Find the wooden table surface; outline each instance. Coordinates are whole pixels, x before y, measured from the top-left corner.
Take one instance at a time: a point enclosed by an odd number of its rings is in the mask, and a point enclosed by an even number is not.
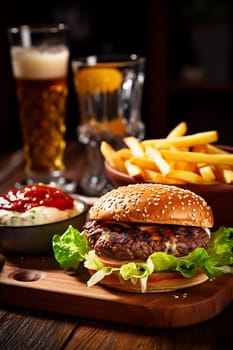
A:
[[[96,320],[52,312],[31,309],[26,307],[7,305],[1,304],[1,289],[0,292],[0,349],[9,350],[19,349],[28,350],[41,349],[51,350],[62,349],[115,350],[131,349],[144,350],[164,350],[168,349],[187,350],[232,349],[233,343],[232,321],[233,309],[233,303],[227,305],[222,312],[213,318],[207,321],[189,326],[174,328],[145,328],[114,323],[114,322]],[[24,179],[23,165],[23,156],[21,151],[18,151],[13,154],[5,155],[0,158],[0,193],[3,193],[12,188],[16,181],[20,181]],[[75,141],[68,145],[66,153],[67,176],[72,179],[79,180],[85,167],[85,158],[82,151]],[[121,313],[125,313],[124,308]]]

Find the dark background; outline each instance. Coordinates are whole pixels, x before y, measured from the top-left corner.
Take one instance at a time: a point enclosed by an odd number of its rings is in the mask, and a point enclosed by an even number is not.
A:
[[[70,38],[71,58],[85,55],[103,53],[136,53],[145,55],[147,60],[145,86],[142,107],[142,118],[146,125],[146,137],[163,137],[174,126],[182,120],[187,120],[190,133],[203,130],[218,129],[220,136],[220,143],[233,144],[232,134],[233,128],[233,79],[232,69],[233,65],[232,44],[232,1],[222,0],[146,0],[142,1],[120,0],[116,2],[101,0],[97,1],[85,0],[61,0],[21,1],[11,0],[4,4],[5,10],[0,12],[0,40],[1,44],[0,63],[0,100],[1,104],[0,125],[0,153],[9,152],[22,146],[21,136],[17,111],[17,105],[9,57],[9,51],[6,30],[8,26],[20,24],[42,23],[63,21],[70,27]],[[210,61],[215,61],[214,74],[208,72],[209,63],[204,63],[193,39],[193,33],[197,23],[207,26],[210,32],[214,34],[213,44],[210,39],[203,45],[210,54]],[[79,121],[77,103],[70,71],[69,78],[69,88],[67,126],[67,139],[74,139],[76,135],[76,127]],[[196,81],[190,80],[182,73],[185,69],[190,71],[190,67],[199,73],[204,71],[204,75]],[[227,24],[227,30],[223,40],[218,38],[214,28]],[[218,77],[215,73],[226,66],[225,75]],[[226,38],[228,43],[226,53],[222,46]],[[213,45],[215,50],[211,53]]]
[[[124,1],[120,0],[115,3],[103,0],[98,1],[82,0],[84,1],[63,0],[15,1],[8,1],[5,5],[5,11],[1,11],[0,16],[1,27],[0,28],[1,54],[0,77],[1,75],[0,90],[1,113],[0,118],[1,123],[0,140],[0,152],[7,151],[21,146],[22,142],[19,130],[19,125],[14,87],[14,83],[11,72],[9,53],[6,31],[7,26],[19,24],[44,23],[61,21],[67,23],[70,29],[70,38],[71,58],[86,55],[107,52],[123,52],[128,53],[135,52],[145,54],[146,23],[147,7],[142,2],[137,4],[133,1]],[[71,73],[70,71],[69,82],[68,113],[67,118],[67,138],[75,138],[75,130],[78,123],[78,114],[76,98],[73,87]]]

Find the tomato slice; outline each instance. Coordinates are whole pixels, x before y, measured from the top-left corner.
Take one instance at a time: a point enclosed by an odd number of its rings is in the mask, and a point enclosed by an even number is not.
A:
[[[109,258],[103,257],[98,257],[100,256],[96,257],[106,266],[113,267],[120,267],[124,264],[125,264],[132,262],[136,262],[141,263],[144,261],[138,260],[122,260]]]

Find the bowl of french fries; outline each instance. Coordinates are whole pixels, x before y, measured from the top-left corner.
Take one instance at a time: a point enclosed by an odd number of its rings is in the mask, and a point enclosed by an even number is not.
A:
[[[214,130],[191,134],[187,133],[188,128],[186,122],[180,122],[165,138],[157,139],[149,139],[139,140],[133,136],[129,136],[124,138],[125,147],[115,150],[110,144],[105,141],[101,143],[100,149],[105,161],[105,170],[107,175],[115,186],[120,186],[134,183],[143,182],[161,183],[174,185],[189,189],[205,198],[213,210],[215,221],[215,226],[233,226],[233,218],[231,213],[233,198],[233,147],[218,144],[219,140],[218,132]]]

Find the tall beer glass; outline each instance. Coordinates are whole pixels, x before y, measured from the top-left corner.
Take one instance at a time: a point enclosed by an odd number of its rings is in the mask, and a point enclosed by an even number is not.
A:
[[[66,101],[68,92],[67,81],[69,54],[69,49],[67,45],[67,29],[63,23],[58,25],[38,26],[21,25],[23,26],[9,28],[8,32],[12,65],[12,69],[16,84],[16,91],[19,107],[19,111],[24,147],[24,151],[26,163],[25,168],[27,183],[35,183],[39,182],[48,183],[53,183],[56,185],[63,185],[65,181],[64,176],[64,152],[66,145],[65,141],[66,123]]]

